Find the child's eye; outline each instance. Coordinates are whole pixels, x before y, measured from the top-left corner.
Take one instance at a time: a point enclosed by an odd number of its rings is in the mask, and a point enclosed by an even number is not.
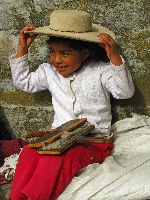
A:
[[[65,51],[63,52],[62,53],[63,56],[66,56],[70,55],[70,52]]]
[[[54,51],[50,49],[49,51],[50,55],[54,54],[55,52]]]

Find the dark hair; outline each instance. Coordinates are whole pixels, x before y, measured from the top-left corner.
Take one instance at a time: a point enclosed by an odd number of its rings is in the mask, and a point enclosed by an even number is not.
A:
[[[79,40],[67,38],[57,37],[53,36],[49,36],[49,39],[47,41],[48,46],[50,43],[57,42],[59,43],[60,42],[67,44],[68,46],[78,51],[81,51],[85,49],[88,49],[90,53],[90,59],[104,61],[104,62],[108,62],[109,60],[106,53],[105,49],[99,46],[99,44],[86,41]]]

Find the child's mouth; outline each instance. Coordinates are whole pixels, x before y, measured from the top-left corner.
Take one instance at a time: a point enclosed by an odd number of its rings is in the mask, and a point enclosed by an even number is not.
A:
[[[61,72],[66,70],[68,68],[65,66],[58,66],[60,67],[56,67],[57,71]]]

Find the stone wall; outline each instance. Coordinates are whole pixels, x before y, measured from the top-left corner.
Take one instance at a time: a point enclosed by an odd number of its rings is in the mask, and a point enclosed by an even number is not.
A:
[[[1,112],[0,117],[6,124],[12,135],[20,136],[29,130],[44,129],[49,128],[53,119],[53,109],[51,103],[51,97],[48,91],[45,91],[33,94],[28,94],[17,89],[13,86],[8,61],[8,56],[16,51],[18,44],[18,32],[24,25],[33,24],[38,27],[38,26],[49,25],[49,14],[55,9],[76,9],[85,10],[92,14],[93,20],[94,23],[98,23],[111,29],[117,34],[117,41],[121,52],[124,57],[133,76],[136,87],[135,95],[130,100],[121,100],[117,101],[112,99],[113,108],[112,109],[114,121],[125,117],[130,116],[131,112],[135,112],[143,114],[150,115],[150,83],[149,78],[150,74],[149,59],[148,53],[149,49],[149,12],[150,14],[148,0],[68,0],[1,0],[0,4],[1,16],[0,27],[0,48],[1,52],[0,63],[0,92]],[[31,70],[34,70],[41,63],[47,60],[47,51],[45,45],[46,36],[41,36],[35,41],[30,50],[29,58],[31,65]]]

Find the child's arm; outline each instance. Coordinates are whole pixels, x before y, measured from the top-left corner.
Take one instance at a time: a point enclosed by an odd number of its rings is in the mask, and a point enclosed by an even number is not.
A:
[[[39,91],[44,90],[48,88],[46,72],[50,68],[48,64],[44,63],[37,68],[34,72],[30,72],[30,71],[28,63],[28,54],[27,56],[28,50],[29,48],[36,37],[38,35],[33,35],[25,33],[23,32],[28,30],[32,30],[35,28],[32,26],[26,26],[20,31],[19,40],[19,46],[16,55],[11,55],[9,58],[13,82],[14,84],[17,88],[30,93]]]
[[[21,31],[20,29],[19,40],[19,46],[16,54],[16,58],[22,57],[23,56],[27,54],[28,53],[28,49],[34,40],[37,36],[37,34],[32,35],[28,34],[25,34],[24,31],[26,31],[33,30],[34,28],[34,26],[32,25],[28,26],[25,26]]]
[[[117,49],[116,44],[113,38],[109,35],[105,33],[101,33],[103,34],[99,34],[98,36],[100,40],[100,46],[104,48],[106,51],[108,57],[113,65],[118,66],[122,65],[123,64],[122,59]]]
[[[125,65],[125,63],[118,51],[114,40],[110,35],[103,33],[98,36],[100,40],[100,45],[106,50],[108,58],[110,59],[111,66],[110,70],[106,71],[108,70],[104,71],[107,73],[103,73],[103,77],[102,79],[103,85],[105,85],[108,91],[112,94],[114,98],[119,99],[124,99],[132,97],[134,93],[135,89],[134,84],[132,80],[132,77],[129,71]]]

